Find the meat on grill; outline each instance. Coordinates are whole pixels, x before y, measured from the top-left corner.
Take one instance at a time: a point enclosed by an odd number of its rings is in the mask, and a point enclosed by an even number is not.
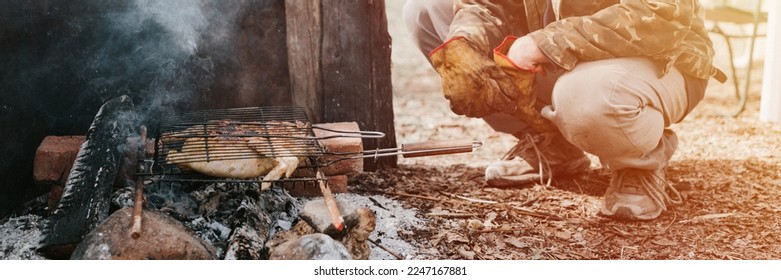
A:
[[[206,125],[196,125],[179,132],[161,135],[163,143],[170,146],[168,151],[167,162],[175,164],[181,168],[193,170],[200,173],[216,177],[240,179],[250,179],[262,177],[261,190],[265,190],[271,187],[271,181],[287,178],[295,171],[304,155],[301,149],[306,150],[306,140],[308,124],[301,122],[265,122],[260,125],[252,124],[245,124],[223,120],[219,121],[211,121]],[[182,143],[177,145],[171,143]]]

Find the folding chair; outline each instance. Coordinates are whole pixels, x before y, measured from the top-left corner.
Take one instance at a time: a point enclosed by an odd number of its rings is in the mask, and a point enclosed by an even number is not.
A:
[[[756,4],[753,11],[739,8],[732,4],[734,1],[708,1],[709,5],[705,5],[705,20],[712,23],[712,27],[708,31],[720,35],[725,39],[728,49],[733,82],[736,97],[738,100],[738,105],[734,112],[732,112],[728,115],[735,116],[740,115],[745,109],[746,104],[750,88],[755,44],[757,37],[764,37],[766,34],[758,34],[758,28],[760,24],[767,22],[767,13],[762,12],[762,8],[763,0],[753,0]],[[749,39],[748,50],[748,64],[746,68],[746,81],[743,91],[740,90],[740,81],[738,77],[731,38]],[[752,25],[752,34],[731,34],[725,31],[720,25],[725,23],[744,26],[748,24]]]

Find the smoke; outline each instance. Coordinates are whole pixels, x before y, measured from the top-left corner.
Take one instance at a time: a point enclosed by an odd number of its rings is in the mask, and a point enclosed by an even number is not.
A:
[[[202,11],[200,5],[200,0],[171,0],[163,1],[141,0],[135,0],[133,2],[136,13],[129,13],[123,18],[119,19],[121,27],[129,28],[129,30],[139,30],[143,28],[142,23],[148,20],[152,20],[161,26],[167,33],[171,35],[172,44],[174,48],[187,54],[194,55],[202,33],[207,24],[207,20]]]
[[[144,118],[148,119],[168,110],[191,107],[192,102],[199,91],[207,91],[214,76],[214,65],[213,58],[199,53],[199,46],[209,22],[200,0],[171,0],[166,1],[136,0],[130,2],[125,10],[104,15],[109,24],[108,38],[93,56],[94,69],[113,68],[89,82],[93,89],[106,88],[119,88],[119,94],[125,89],[137,102],[137,111]]]
[[[143,123],[152,123],[161,112],[194,107],[197,94],[210,91],[215,78],[215,65],[226,59],[217,53],[204,51],[204,46],[216,38],[228,39],[235,30],[236,16],[243,2],[212,0],[89,0],[81,1],[9,0],[0,5],[0,109],[0,128],[8,132],[1,140],[0,151],[5,159],[0,166],[0,177],[6,178],[0,185],[0,215],[5,213],[14,202],[29,198],[32,179],[32,159],[36,148],[45,135],[84,135],[101,105],[107,101],[125,94],[132,98]],[[234,43],[230,40],[223,40],[220,48],[230,50]]]

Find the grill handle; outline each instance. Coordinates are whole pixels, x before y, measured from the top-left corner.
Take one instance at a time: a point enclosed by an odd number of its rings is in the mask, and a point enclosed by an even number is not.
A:
[[[314,137],[314,139],[323,140],[323,139],[340,138],[381,138],[385,137],[385,133],[374,131],[355,131],[339,130],[321,127],[314,125],[313,124],[312,129],[315,129],[337,133],[332,135],[318,137]]]
[[[441,155],[472,152],[474,149],[478,148],[483,144],[470,140],[434,140],[422,142],[406,144],[402,144],[401,149],[401,155],[406,158]]]
[[[476,149],[481,147],[482,143],[478,141],[466,140],[434,140],[417,143],[402,144],[402,147],[367,150],[358,153],[350,152],[345,153],[333,152],[326,152],[325,155],[337,157],[320,162],[321,166],[325,166],[346,160],[362,158],[376,158],[380,157],[401,155],[406,158],[441,155],[472,152]]]

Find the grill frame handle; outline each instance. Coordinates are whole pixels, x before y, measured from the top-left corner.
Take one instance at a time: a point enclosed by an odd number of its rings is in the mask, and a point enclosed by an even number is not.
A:
[[[369,150],[357,153],[326,152],[325,155],[332,156],[336,156],[339,158],[324,162],[320,162],[321,166],[327,166],[341,161],[362,158],[375,158],[386,156],[393,156],[400,155],[406,158],[452,154],[473,152],[476,149],[482,147],[482,142],[470,140],[431,140],[417,143],[404,144],[400,147]]]
[[[336,138],[381,138],[385,137],[385,133],[376,131],[360,131],[340,130],[322,127],[317,126],[312,124],[311,128],[336,133],[332,135],[317,137],[312,137],[308,139],[320,140]]]
[[[418,157],[442,155],[473,152],[471,151],[482,146],[482,143],[464,139],[457,139],[453,140],[433,140],[415,143],[402,144],[400,154],[405,158],[411,158]]]

